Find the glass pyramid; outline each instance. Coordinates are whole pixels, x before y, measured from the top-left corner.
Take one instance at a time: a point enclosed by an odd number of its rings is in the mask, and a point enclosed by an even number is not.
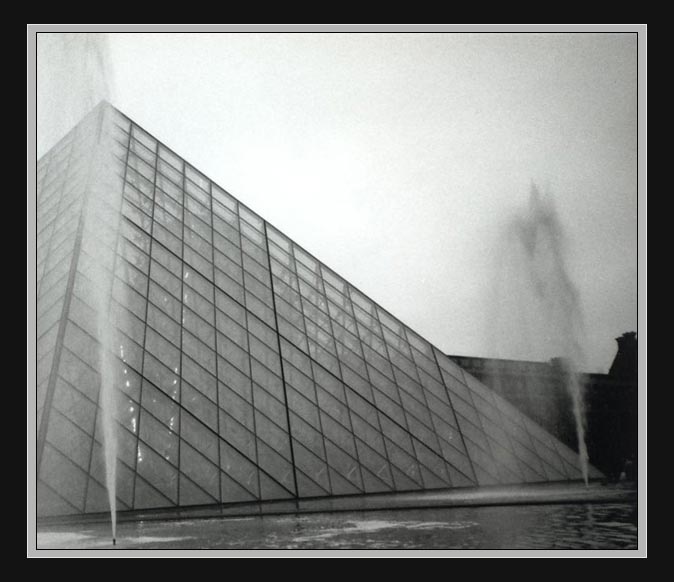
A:
[[[467,373],[405,325],[107,103],[100,105],[38,162],[37,271],[37,405],[38,517],[108,511],[103,452],[102,378],[112,378],[116,440],[116,490],[118,511],[164,508],[581,479],[578,456]]]

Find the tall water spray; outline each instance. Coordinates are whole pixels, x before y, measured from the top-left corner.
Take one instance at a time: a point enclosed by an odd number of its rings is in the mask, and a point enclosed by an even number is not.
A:
[[[111,110],[103,104],[99,112],[98,135],[94,151],[89,181],[85,223],[81,248],[95,259],[88,266],[88,276],[93,283],[89,299],[96,312],[97,339],[99,344],[100,395],[100,416],[103,438],[104,461],[106,473],[106,484],[111,515],[113,544],[116,540],[116,468],[117,464],[116,403],[116,390],[121,380],[117,375],[113,326],[111,319],[111,296],[115,263],[115,247],[119,232],[120,208],[122,187],[114,170],[111,143]]]
[[[580,296],[568,269],[568,241],[551,196],[541,194],[533,184],[528,207],[507,220],[498,243],[496,279],[492,288],[489,337],[492,350],[513,358],[555,360],[572,403],[582,475],[587,485],[588,479],[588,454],[585,440],[586,424],[584,397],[584,377],[580,372],[587,366],[585,334]],[[551,401],[551,406],[557,406],[559,402]]]
[[[110,301],[122,190],[120,179],[115,173],[112,155],[111,109],[103,103],[93,114],[94,119],[85,125],[88,134],[83,136],[89,161],[86,197],[83,211],[81,248],[78,269],[91,283],[80,290],[86,301],[95,311],[100,383],[99,403],[100,409],[98,420],[102,429],[106,486],[111,515],[113,544],[116,537],[116,466],[117,460],[116,409],[116,392],[118,384],[113,328],[110,313]],[[100,102],[110,100],[112,86],[107,35],[84,33],[43,33],[38,35],[37,98],[37,139],[38,158]]]

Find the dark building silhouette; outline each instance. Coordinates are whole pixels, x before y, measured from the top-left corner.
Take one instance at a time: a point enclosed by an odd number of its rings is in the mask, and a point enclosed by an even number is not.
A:
[[[586,439],[590,461],[606,475],[609,480],[618,480],[623,472],[628,479],[636,480],[638,414],[637,409],[637,338],[635,332],[628,332],[617,338],[618,350],[608,374],[585,374]],[[554,358],[547,362],[495,359],[449,355],[451,359],[509,401],[573,449],[578,450],[577,435],[571,398],[566,388],[565,367],[561,358]]]

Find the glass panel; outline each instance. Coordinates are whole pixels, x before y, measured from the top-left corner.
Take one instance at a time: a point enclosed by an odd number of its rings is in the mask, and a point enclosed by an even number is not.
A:
[[[406,425],[406,416],[401,406],[377,390],[373,390],[374,401],[376,406],[384,416],[385,414],[402,425]]]
[[[257,444],[258,458],[260,469],[271,477],[289,491],[294,491],[293,474],[293,469],[291,464],[262,441],[258,439]]]
[[[164,312],[171,316],[174,320],[179,321],[181,317],[181,305],[178,299],[153,282],[150,282],[150,298],[151,302],[160,308]],[[138,314],[138,310],[134,312]]]
[[[300,496],[313,496],[328,495],[330,491],[330,487],[327,466],[322,460],[307,449],[300,443],[294,440],[293,443],[295,454],[295,462],[297,469],[298,487]],[[299,481],[301,476],[307,476],[310,480]]]
[[[278,399],[283,401],[283,385],[280,377],[279,377],[274,374],[263,365],[254,359],[251,359],[251,374],[254,381]]]
[[[241,252],[235,245],[219,235],[216,234],[214,238],[214,245],[215,249],[214,256],[214,263],[216,267],[239,282],[242,282],[241,263]]]
[[[137,458],[137,473],[175,504],[177,497],[177,480],[178,474],[177,469],[156,453],[147,445],[139,440]],[[136,486],[138,489],[138,482]]]
[[[215,329],[207,322],[189,309],[185,307],[183,310],[183,326],[202,341],[210,348],[215,349]]]
[[[206,505],[211,505],[217,503],[219,500],[208,494],[199,486],[193,482],[190,478],[181,473],[180,478],[179,489],[180,493],[179,498],[179,505],[183,506]]]
[[[231,278],[220,271],[221,270],[215,269],[215,283],[220,289],[239,302],[244,302],[244,294],[243,287]]]
[[[212,374],[216,376],[216,356],[215,351],[192,335],[185,329],[183,329],[183,351],[199,364]]]
[[[391,441],[386,438],[386,445],[388,456],[391,462],[391,466],[393,470],[394,481],[396,484],[396,489],[400,490],[420,488],[422,483],[419,466],[415,458]],[[396,470],[397,468],[405,477],[401,479]]]
[[[294,325],[300,330],[304,329],[304,320],[299,310],[299,306],[296,308],[288,303],[282,297],[277,297],[276,305],[278,313],[282,315],[285,319]]]
[[[340,393],[338,398],[319,384],[320,380],[319,379],[316,384],[316,388],[318,403],[321,409],[329,414],[334,418],[339,421],[342,425],[346,427],[350,426],[350,420],[348,410],[343,401],[343,396],[341,393],[341,385],[338,389]]]
[[[127,238],[133,242],[135,242],[135,235],[134,231],[136,226],[140,227],[142,230],[149,233],[151,229],[152,219],[133,204],[125,200],[122,207],[122,214],[134,224],[132,225],[127,221],[122,221],[122,234]]]
[[[216,306],[222,311],[242,326],[245,326],[245,311],[242,305],[241,305],[232,299],[227,295],[218,289],[216,289],[215,298]],[[224,331],[223,329],[218,331]]]
[[[182,252],[182,244],[179,237],[177,237],[168,230],[155,221],[153,228],[153,236],[155,240],[163,245],[177,256],[181,256]]]
[[[212,192],[214,200],[221,204],[226,208],[235,213],[237,209],[237,201],[233,198],[221,188],[215,184],[212,184]]]
[[[317,408],[308,398],[295,389],[291,385],[287,385],[287,397],[289,410],[295,413],[300,417],[311,424],[315,428],[319,430],[321,426]]]
[[[159,151],[159,155],[162,160],[165,160],[171,164],[175,168],[182,171],[183,163],[182,159],[167,148],[164,145],[160,144]]]
[[[259,488],[258,483],[258,472],[256,466],[246,457],[222,440],[220,441],[221,463],[222,471],[248,490],[255,495],[258,495]],[[223,502],[226,501],[223,497]]]
[[[202,189],[189,179],[185,180],[185,191],[192,197],[197,200],[205,206],[210,206],[210,199],[209,194]]]
[[[286,409],[284,403],[254,383],[253,386],[253,397],[255,408],[261,412],[269,419],[285,430],[286,422]]]
[[[188,210],[185,214],[185,223],[193,233],[193,236],[197,236],[204,240],[202,244],[197,238],[194,243],[194,249],[201,250],[201,245],[205,243],[207,246],[207,250],[210,249],[211,240],[210,213],[205,207],[188,197],[187,202],[187,206]]]
[[[242,486],[225,474],[221,472],[221,497],[223,503],[238,502],[253,501],[257,498]]]
[[[245,278],[245,283],[246,289],[252,292],[259,299],[264,303],[271,306],[272,300],[271,290],[267,287],[261,283],[253,276],[246,273]]]
[[[206,259],[199,253],[188,246],[183,248],[183,258],[185,262],[195,267],[196,270],[200,272],[205,276],[212,280],[213,278],[213,267],[210,259]]]
[[[97,319],[96,312],[91,308],[80,300],[74,295],[71,300],[69,315],[70,320],[77,324],[82,329],[94,337],[96,337],[98,333],[97,328]],[[117,310],[122,310],[118,308]]]
[[[182,177],[178,172],[174,172],[168,165],[160,161],[159,171],[162,172],[156,175],[156,185],[164,192],[170,196],[182,206],[183,200],[183,192],[180,186],[182,183]],[[173,176],[164,177],[169,174]]]
[[[220,235],[220,239],[227,239],[235,248],[239,248],[240,244],[240,237],[235,216],[229,215],[226,210],[223,217],[223,212],[219,212],[219,216],[213,216],[213,226],[214,232]],[[216,236],[216,246],[226,254],[233,257],[234,253],[232,252],[227,252],[227,248],[219,248],[222,243]],[[217,205],[216,206],[215,211],[218,212]]]
[[[245,207],[241,205],[240,212],[241,218],[245,220],[249,224],[259,231],[263,231],[263,219],[256,214]]]
[[[290,446],[287,433],[277,425],[256,410],[255,416],[256,428],[256,434],[258,438],[258,442],[263,441],[287,460],[291,459],[290,450]]]
[[[290,341],[301,348],[306,350],[306,336],[293,325],[287,322],[284,318],[279,315],[278,318],[278,327],[280,336]]]
[[[352,492],[362,492],[363,490],[359,467],[357,461],[345,453],[330,442],[326,441],[326,451],[329,466],[337,473],[331,472],[333,493],[334,495],[344,494]],[[356,491],[350,491],[344,488],[340,480],[335,478],[338,475],[345,478],[358,489]]]
[[[323,438],[321,432],[292,411],[290,415],[291,432],[293,439],[297,439],[315,455],[324,460],[325,456],[323,446]],[[315,411],[315,416],[318,417],[317,409],[313,407]]]
[[[274,317],[274,313],[270,307],[251,293],[247,292],[245,294],[246,307],[269,325],[274,325],[275,318]]]
[[[379,430],[363,420],[358,414],[352,414],[352,422],[354,433],[354,435],[358,437],[379,453],[382,457],[386,456],[383,440]],[[366,415],[368,413],[363,411]]]
[[[176,219],[178,223],[182,222],[183,210],[182,206],[176,202],[173,198],[169,196],[159,189],[155,189],[155,196],[154,200],[156,205],[154,212],[157,219],[159,209],[161,209]],[[168,218],[164,219],[168,221]]]
[[[472,422],[475,426],[479,426],[480,424],[479,418],[476,413],[473,407],[465,403],[462,399],[458,398],[454,398],[452,401],[455,411],[463,416]]]
[[[183,286],[183,302],[186,307],[188,307],[199,315],[208,322],[214,322],[215,318],[214,311],[214,306],[211,299],[206,299],[188,286]]]
[[[250,379],[246,373],[241,371],[226,360],[222,358],[218,358],[218,379],[223,383],[237,392],[240,396],[249,401],[251,397],[251,383]]]
[[[244,350],[248,350],[248,335],[243,327],[231,318],[218,310],[216,312],[216,329],[224,334],[228,338],[232,340],[240,347]]]
[[[276,229],[270,225],[268,225],[267,230],[268,237],[272,241],[287,253],[291,253],[292,244],[290,240],[288,239]]]
[[[152,214],[153,201],[151,196],[147,196],[143,193],[127,183],[124,186],[124,198],[128,201],[132,202],[149,216]]]
[[[152,152],[156,151],[157,147],[157,143],[155,139],[146,132],[141,129],[136,125],[132,125],[132,131],[131,135],[142,144]]]
[[[59,375],[73,386],[79,390],[85,395],[95,402],[98,396],[99,378],[94,369],[84,363],[69,350],[64,348],[59,366]]]
[[[321,347],[316,345],[313,341],[309,341],[309,353],[318,363],[336,375],[340,375],[340,369],[338,360],[334,355]]]
[[[275,351],[271,349],[251,335],[250,338],[250,345],[251,353],[256,359],[264,364],[268,368],[275,373],[279,375],[281,374],[279,355]]]
[[[160,158],[158,167],[159,171],[163,176],[158,176],[157,178],[162,188],[166,191],[165,185],[165,181],[161,180],[165,175],[165,177],[170,179],[174,184],[178,185],[182,184],[183,180],[182,174],[179,170],[175,169],[172,165],[166,162]]]
[[[39,478],[47,484],[64,499],[80,511],[83,509],[84,499],[84,491],[87,477],[85,473],[76,465],[52,446],[48,444],[45,444],[42,462],[39,473]]]
[[[251,431],[254,431],[254,426],[253,409],[250,398],[250,390],[246,395],[246,399],[223,383],[219,383],[219,406],[236,420]],[[223,427],[221,422],[221,432]]]
[[[148,306],[147,321],[150,326],[161,333],[166,338],[176,345],[180,345],[181,332],[179,324],[169,317],[158,308],[151,304]]]
[[[182,387],[181,405],[183,406],[196,417],[210,427],[213,431],[217,432],[217,409],[216,404],[208,399],[186,382],[183,380]]]
[[[179,278],[182,271],[182,265],[179,257],[169,252],[161,245],[152,245],[152,254],[153,264],[156,260],[173,275]]]
[[[170,397],[177,401],[179,397],[180,387],[179,388],[178,367],[172,370],[163,365],[150,354],[146,351],[143,369],[143,375]]]
[[[248,239],[259,245],[264,245],[264,233],[251,226],[245,221],[241,220],[241,233],[245,235]],[[252,247],[249,252],[254,252]],[[242,212],[243,215],[243,209]]]
[[[463,382],[464,375],[462,369],[453,362],[445,355],[440,352],[436,349],[434,352],[436,356],[437,361],[442,371],[445,372],[461,382]]]
[[[220,218],[231,225],[236,229],[238,229],[238,221],[236,213],[236,210],[230,210],[218,202],[217,197],[217,192],[214,186],[213,193],[214,191],[214,197],[212,205],[214,216],[214,229],[219,232],[221,231],[220,225],[216,226],[215,217]]]
[[[140,437],[156,451],[165,460],[175,465],[178,461],[178,436],[166,426],[159,422],[149,413],[145,413],[140,415]]]
[[[469,452],[478,481],[478,485],[492,485],[497,484],[500,482],[497,474],[498,472],[492,460],[478,447],[470,441],[466,441],[466,445]]]
[[[147,328],[145,346],[146,350],[149,350],[155,357],[169,368],[174,370],[178,370],[180,359],[180,350],[176,347],[150,328]]]
[[[142,391],[142,406],[155,417],[164,425],[174,432],[179,432],[179,406],[162,392],[157,390],[151,383],[144,381]]]
[[[147,288],[147,276],[124,260],[121,259],[117,261],[116,269],[117,275],[131,287],[140,293],[145,295]]]
[[[423,471],[424,481],[427,486],[438,487],[447,487],[450,483],[450,479],[446,469],[446,465],[443,458],[420,443],[416,442],[414,444],[416,457],[419,461],[421,469],[425,469],[429,472]],[[433,473],[430,476],[428,472]]]
[[[219,411],[220,419],[220,436],[224,439],[241,453],[252,459],[256,458],[256,441],[254,433],[233,417],[222,410]]]
[[[275,331],[269,326],[260,320],[252,314],[248,313],[248,330],[251,332],[268,347],[277,352],[278,348],[277,337]]]
[[[147,273],[149,262],[149,257],[139,248],[133,244],[127,241],[122,241],[120,245],[120,254],[136,267],[142,272]],[[139,242],[143,243],[139,238]]]
[[[352,431],[333,419],[332,417],[322,412],[321,415],[321,422],[323,427],[327,448],[328,440],[335,444],[343,452],[348,453],[349,456],[355,459],[357,455],[354,438]],[[350,426],[348,422],[346,426]]]
[[[360,439],[356,439],[359,460],[363,466],[362,471],[366,492],[375,492],[393,489],[393,482],[388,463],[385,459],[362,441]],[[370,475],[376,479],[376,483],[369,479]],[[369,469],[369,475],[366,470]]]
[[[291,267],[292,263],[292,259],[289,254],[283,251],[275,244],[270,239],[269,250],[272,257],[272,268],[275,273],[282,273],[284,270],[284,268]]]
[[[117,392],[115,396],[116,400],[114,415],[116,420],[131,433],[135,434],[137,433],[138,423],[139,405],[133,400],[129,398],[122,392]],[[99,426],[96,427],[97,434],[100,433],[102,439],[102,426],[99,422]]]
[[[218,463],[219,452],[218,449],[218,439],[215,433],[210,431],[201,423],[189,414],[183,414],[182,420],[181,437],[197,449],[214,463]]]
[[[187,381],[215,402],[217,395],[216,378],[195,362],[185,354],[183,354],[182,365],[182,375]]]
[[[68,347],[93,369],[98,369],[99,364],[98,353],[98,344],[95,339],[71,322],[68,322],[65,337],[64,344]]]
[[[41,315],[36,329],[38,337],[40,336],[54,325],[58,321],[60,320],[62,313],[63,299],[60,299],[42,315]]]
[[[62,413],[76,425],[89,434],[93,434],[96,411],[96,405],[77,390],[60,378],[56,381],[55,391],[53,399],[53,406]]]
[[[227,337],[219,333],[217,335],[217,346],[218,354],[225,358],[229,362],[234,365],[240,370],[245,373],[249,373],[249,356],[247,352]]]
[[[190,179],[193,182],[205,191],[208,191],[210,186],[210,181],[204,175],[194,168],[188,164],[185,164],[185,169],[186,177]]]
[[[266,256],[264,255],[253,258],[247,253],[243,253],[243,260],[244,268],[250,273],[255,276],[257,280],[267,287],[269,286],[269,273],[267,265]],[[262,262],[260,262],[260,258],[262,258]]]
[[[157,507],[165,507],[174,502],[163,495],[156,489],[148,484],[145,480],[138,476],[137,475],[135,488],[134,509],[141,509]]]
[[[138,370],[141,368],[143,357],[143,348],[138,344],[129,339],[121,332],[117,332],[113,341],[115,342],[115,350],[118,356],[124,362]],[[117,346],[119,347],[117,351]]]
[[[219,471],[217,467],[211,463],[203,456],[190,446],[185,443],[181,446],[180,469],[184,473],[215,499],[218,500],[220,491],[219,475]]]
[[[49,425],[47,433],[47,441],[86,471],[88,469],[89,459],[92,442],[92,436],[86,433],[77,426],[70,420],[56,410],[52,410],[49,419]]]
[[[152,197],[153,187],[153,183],[130,166],[127,167],[126,180],[127,182],[132,185],[148,197]]]
[[[489,444],[485,435],[481,428],[478,427],[468,421],[460,415],[458,415],[459,425],[460,425],[462,434],[465,440],[469,440],[482,448],[486,452],[490,451]]]

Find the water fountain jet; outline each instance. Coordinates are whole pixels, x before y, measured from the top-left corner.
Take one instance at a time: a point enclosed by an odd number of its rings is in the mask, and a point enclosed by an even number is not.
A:
[[[519,349],[519,353],[511,355],[516,358],[526,354],[528,360],[536,352],[546,359],[554,357],[559,366],[560,377],[570,398],[583,480],[588,484],[588,454],[585,440],[586,426],[584,396],[584,378],[580,371],[587,365],[585,333],[580,295],[567,267],[567,240],[561,220],[549,195],[544,197],[533,183],[528,208],[509,219],[500,238],[496,280],[491,292],[491,305],[494,313],[491,318],[490,341],[492,350],[501,353]],[[499,384],[498,370],[494,370],[495,382]]]

